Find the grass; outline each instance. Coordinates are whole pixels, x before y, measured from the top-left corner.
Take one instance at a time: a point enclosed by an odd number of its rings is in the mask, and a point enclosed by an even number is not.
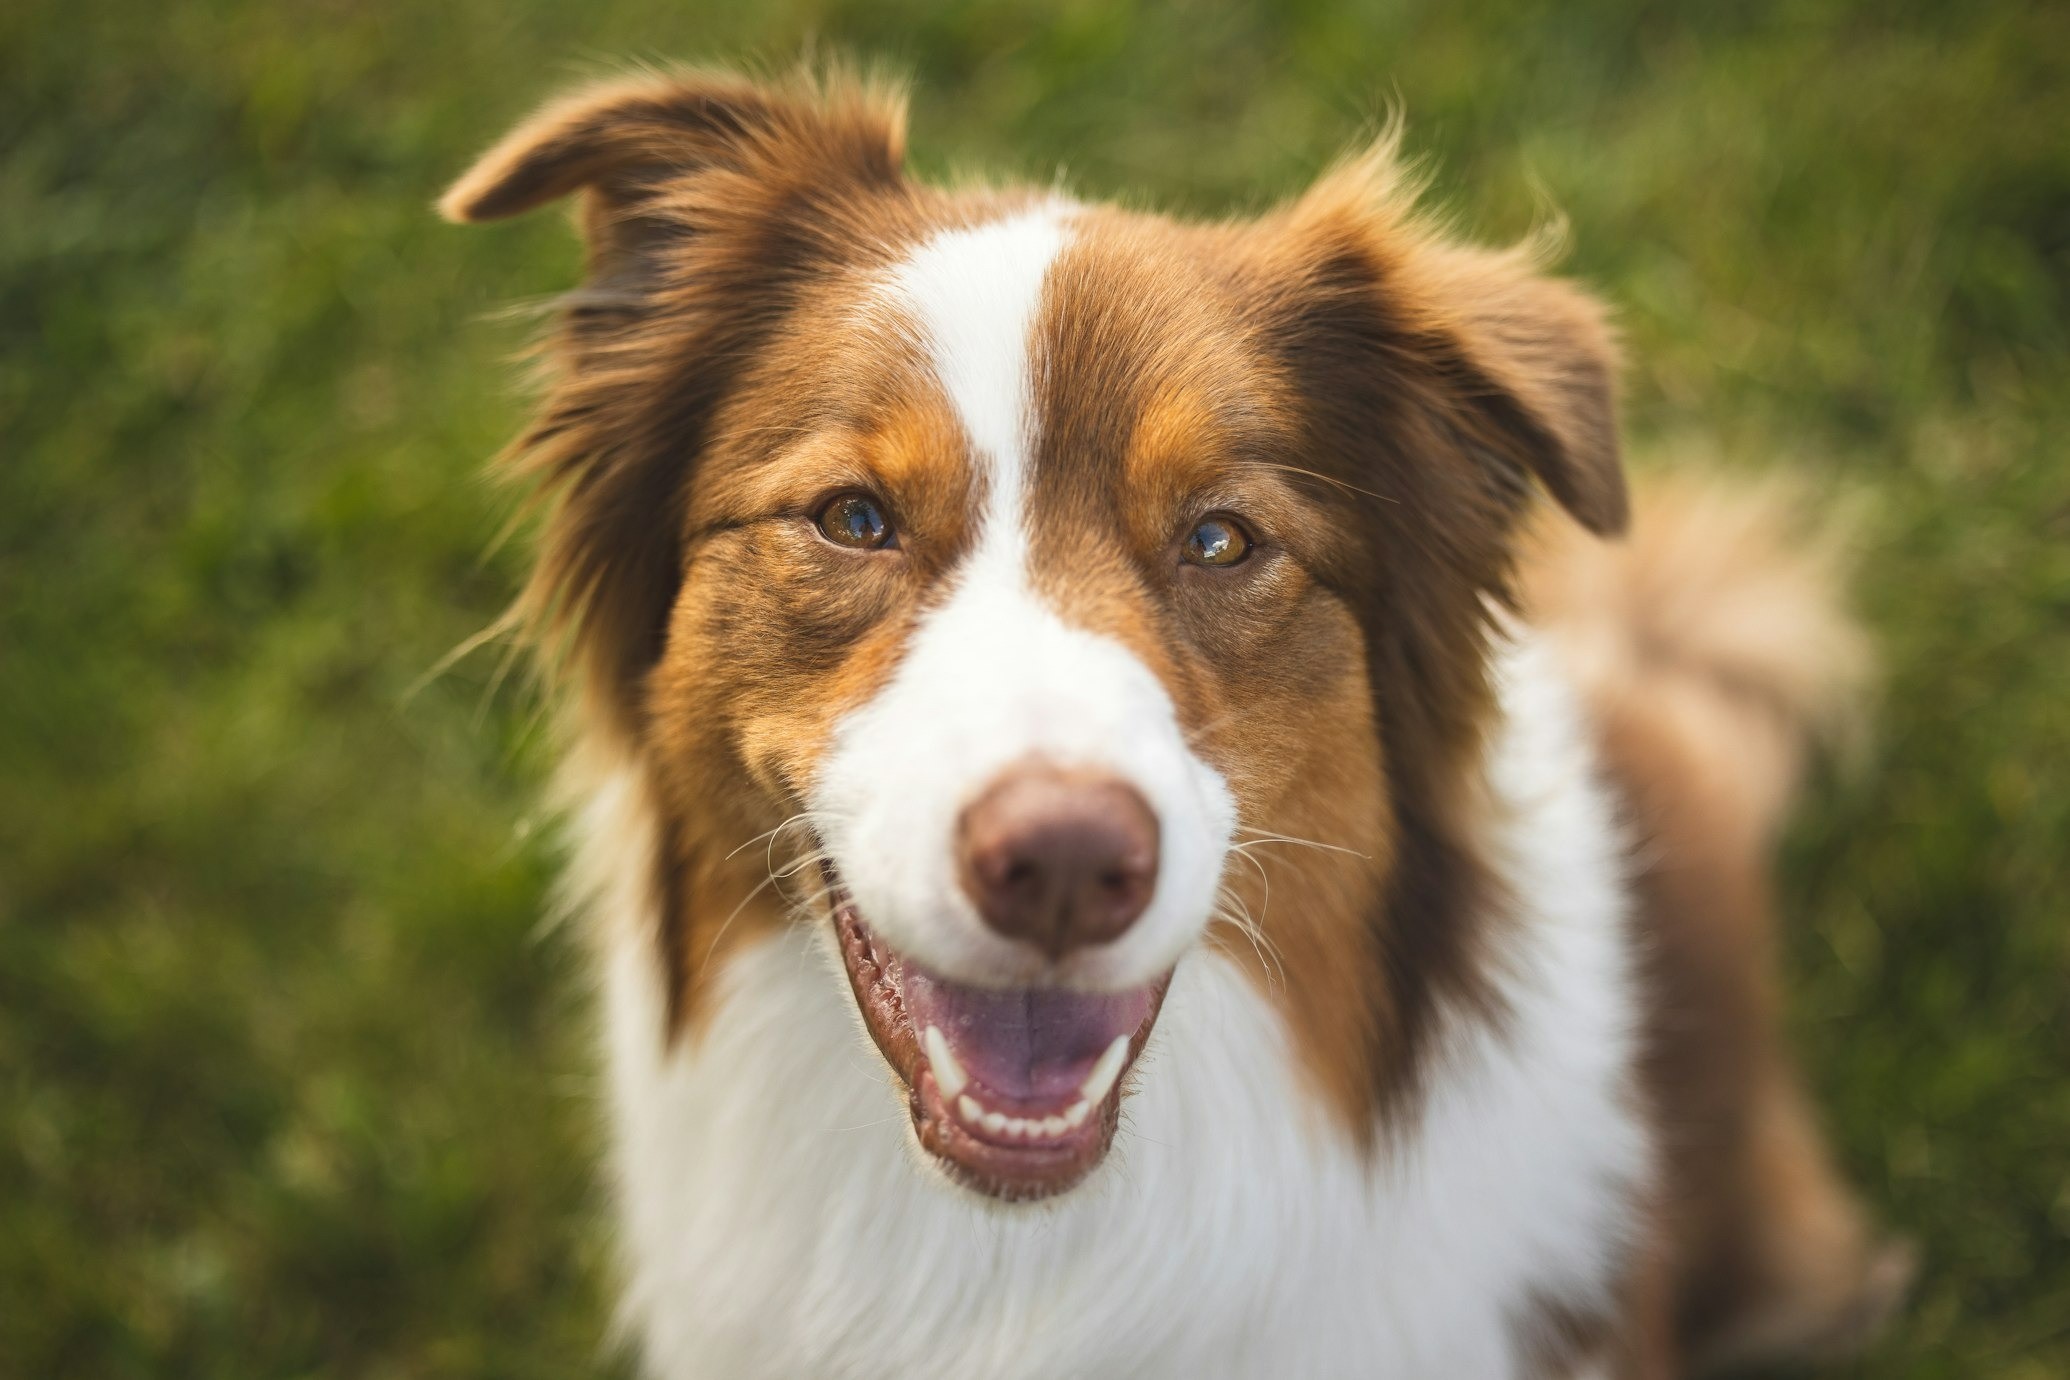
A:
[[[496,311],[566,287],[577,262],[564,222],[550,214],[486,232],[440,226],[426,209],[445,178],[546,91],[627,58],[786,59],[808,46],[880,56],[916,76],[915,158],[931,174],[982,165],[1202,213],[1255,206],[1296,189],[1398,97],[1462,224],[1503,239],[1565,213],[1577,271],[1619,303],[1631,350],[1627,419],[1640,458],[1790,465],[1866,507],[1860,600],[1885,652],[1876,749],[1820,788],[1785,851],[1794,1024],[1851,1173],[1929,1260],[1918,1302],[1874,1356],[1828,1375],[2019,1380],[2070,1371],[2070,411],[2070,10],[2046,3],[1440,4],[776,1],[750,6],[466,0],[445,4],[21,2],[0,10],[0,1019],[0,1376],[528,1376],[604,1373],[605,1256],[590,1173],[597,1110],[576,944],[537,928],[553,862],[535,802],[546,763],[536,704],[481,655],[411,688],[515,589],[521,553],[487,548],[508,507],[477,476],[523,409],[508,360],[527,330]]]

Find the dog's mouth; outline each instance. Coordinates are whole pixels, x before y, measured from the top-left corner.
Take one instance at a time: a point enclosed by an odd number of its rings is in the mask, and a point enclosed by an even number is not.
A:
[[[1077,1185],[1104,1160],[1117,1130],[1125,1077],[1147,1041],[1170,980],[1169,972],[1149,985],[1118,992],[1080,992],[1056,987],[985,988],[956,983],[930,973],[891,950],[871,930],[837,878],[831,875],[834,924],[850,984],[872,1038],[907,1090],[909,1111],[919,1144],[964,1186],[1006,1201],[1030,1201],[1059,1194]]]

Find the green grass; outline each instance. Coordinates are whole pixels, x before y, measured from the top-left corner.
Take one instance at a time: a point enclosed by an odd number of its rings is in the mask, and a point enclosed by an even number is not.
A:
[[[2070,227],[2070,10],[2046,4],[1259,3],[764,3],[754,6],[482,0],[429,4],[17,2],[0,15],[0,1376],[555,1376],[601,1372],[607,1281],[590,1171],[598,1118],[577,945],[536,927],[553,864],[535,798],[547,765],[537,703],[477,656],[412,695],[412,684],[515,589],[520,552],[484,554],[508,507],[477,475],[523,411],[510,359],[528,328],[495,312],[568,285],[576,254],[559,217],[456,231],[427,212],[444,178],[548,90],[627,58],[788,59],[806,45],[883,57],[917,77],[914,146],[922,169],[1003,168],[1202,213],[1253,206],[1295,190],[1398,96],[1462,223],[1495,238],[1523,234],[1557,206],[1572,222],[1572,267],[1619,303],[1631,350],[1627,415],[1637,454],[1787,464],[1866,502],[1861,598],[1888,668],[1876,748],[1860,771],[1822,786],[1785,852],[1794,1024],[1851,1172],[1929,1261],[1918,1303],[1875,1356],[1833,1375],[2014,1378],[2070,1374]]]

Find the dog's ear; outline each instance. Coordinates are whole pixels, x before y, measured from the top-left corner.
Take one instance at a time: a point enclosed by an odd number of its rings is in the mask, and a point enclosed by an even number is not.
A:
[[[670,79],[615,80],[574,92],[542,108],[486,152],[441,198],[438,210],[453,222],[481,222],[518,214],[586,188],[608,203],[623,204],[662,179],[721,159],[753,126],[769,122],[769,99],[762,90],[742,81],[717,77],[694,81]]]
[[[898,181],[903,157],[903,111],[895,94],[877,88],[861,99],[843,101],[800,80],[773,87],[717,72],[609,80],[577,91],[545,106],[491,148],[439,198],[438,209],[449,221],[471,223],[510,217],[577,192],[584,194],[583,223],[595,274],[620,269],[672,229],[683,229],[654,204],[672,182],[699,173],[746,172],[758,164],[823,165],[850,179],[887,183]]]
[[[1580,290],[1542,276],[1532,254],[1459,247],[1415,207],[1416,187],[1398,169],[1392,137],[1331,173],[1236,242],[1233,276],[1239,290],[1254,295],[1263,344],[1277,354],[1292,387],[1303,433],[1301,465],[1335,484],[1330,505],[1345,515],[1355,554],[1324,573],[1362,621],[1374,697],[1394,749],[1387,756],[1398,810],[1449,791],[1478,744],[1494,700],[1488,669],[1495,608],[1512,603],[1515,538],[1536,484],[1590,530],[1608,536],[1626,526],[1627,500],[1615,429],[1615,347],[1602,310]],[[1404,818],[1403,829],[1443,830]]]
[[[739,373],[812,282],[877,243],[909,190],[902,177],[903,103],[895,90],[838,74],[761,84],[725,75],[689,74],[613,82],[578,92],[542,110],[481,157],[438,203],[452,221],[472,222],[514,215],[573,193],[580,196],[589,264],[586,285],[567,297],[545,354],[550,390],[532,424],[501,464],[545,514],[538,558],[514,619],[570,662],[598,704],[623,730],[638,731],[645,675],[664,648],[667,618],[683,575],[682,510],[717,412]]]
[[[1617,349],[1601,302],[1572,284],[1540,275],[1524,251],[1497,253],[1449,246],[1426,248],[1419,267],[1438,328],[1457,355],[1460,387],[1469,408],[1480,412],[1480,424],[1462,423],[1469,439],[1493,461],[1528,470],[1562,507],[1593,533],[1606,536],[1622,533],[1628,522],[1628,494],[1620,456],[1616,412]]]
[[[1570,283],[1544,276],[1529,248],[1490,251],[1453,244],[1414,207],[1416,187],[1399,169],[1391,136],[1369,153],[1334,170],[1290,208],[1279,227],[1280,253],[1291,254],[1302,284],[1288,297],[1308,317],[1292,325],[1344,384],[1367,394],[1373,408],[1396,412],[1413,400],[1426,422],[1445,435],[1501,489],[1518,496],[1531,475],[1578,521],[1598,535],[1620,534],[1628,520],[1628,503],[1616,427],[1616,345],[1602,304]]]

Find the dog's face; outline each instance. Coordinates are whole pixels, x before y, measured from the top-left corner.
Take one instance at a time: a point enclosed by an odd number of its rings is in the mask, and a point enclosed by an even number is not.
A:
[[[690,555],[653,687],[656,726],[725,724],[723,751],[819,844],[848,977],[873,1037],[908,1085],[922,1142],[976,1184],[1019,1196],[1074,1182],[1098,1161],[1113,1133],[1123,1074],[1144,1044],[1174,964],[1227,904],[1218,894],[1238,819],[1268,827],[1289,775],[1322,739],[1349,761],[1376,760],[1355,619],[1316,574],[1342,562],[1340,519],[1276,468],[1294,458],[1283,379],[1254,339],[1238,287],[1217,275],[1213,247],[1177,232],[1036,202],[1005,208],[974,225],[924,229],[887,258],[841,272],[824,305],[789,322],[718,415],[689,509]],[[678,752],[673,771],[709,782],[703,742]]]
[[[710,975],[735,945],[776,923],[825,925],[865,1026],[903,1084],[919,1144],[965,1185],[1010,1200],[1062,1192],[1099,1165],[1175,964],[1225,933],[1277,992],[1319,1090],[1356,1118],[1411,1031],[1418,995],[1466,964],[1457,899],[1431,891],[1486,698],[1482,641],[1527,472],[1598,528],[1621,521],[1622,493],[1609,440],[1607,346],[1588,304],[1507,260],[1442,248],[1374,194],[1375,168],[1349,169],[1286,212],[1252,224],[1198,227],[1030,195],[942,195],[901,176],[896,117],[872,98],[704,81],[607,88],[548,112],[492,153],[448,197],[456,218],[502,215],[580,188],[588,206],[593,280],[568,313],[560,385],[519,454],[560,493],[533,600],[572,634],[596,721],[647,770],[665,816],[659,956],[676,1024],[692,1028]],[[1247,843],[1282,837],[1327,845],[1267,899]],[[825,883],[802,908],[758,887],[775,857]]]

